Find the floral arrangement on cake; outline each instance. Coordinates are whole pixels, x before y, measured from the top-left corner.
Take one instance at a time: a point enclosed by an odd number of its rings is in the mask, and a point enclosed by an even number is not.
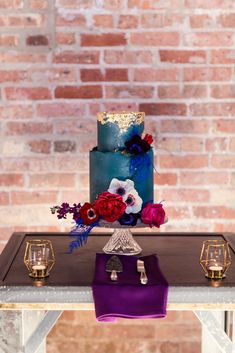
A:
[[[145,224],[151,227],[158,227],[166,221],[165,212],[162,203],[155,203],[148,202],[144,204],[135,187],[134,183],[131,179],[121,180],[113,177],[107,190],[99,194],[93,203],[86,202],[82,205],[79,203],[71,206],[67,203],[62,203],[61,206],[55,206],[51,208],[52,214],[56,214],[58,219],[66,218],[69,213],[76,224],[75,228],[71,231],[71,235],[75,238],[70,244],[70,251],[86,243],[88,235],[95,226],[102,226],[109,223],[120,226],[135,226],[139,224]],[[143,139],[138,135],[134,135],[130,140],[125,143],[127,153],[133,154],[133,156],[143,156],[151,147],[153,140],[151,135],[146,134]],[[136,161],[134,158],[132,168],[136,168]]]

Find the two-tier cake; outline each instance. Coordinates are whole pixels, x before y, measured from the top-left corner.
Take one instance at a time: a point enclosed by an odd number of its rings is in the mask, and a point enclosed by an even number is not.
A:
[[[98,145],[90,153],[90,201],[92,204],[99,194],[109,189],[110,183],[114,178],[123,181],[129,180],[133,181],[135,190],[137,191],[144,204],[148,202],[153,202],[153,150],[147,138],[142,138],[144,127],[144,120],[145,114],[142,112],[133,112],[105,113],[98,113],[97,117]]]

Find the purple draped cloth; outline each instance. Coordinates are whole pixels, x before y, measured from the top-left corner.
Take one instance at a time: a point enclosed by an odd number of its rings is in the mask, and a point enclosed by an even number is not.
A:
[[[157,256],[151,255],[138,258],[144,261],[145,265],[146,273],[148,277],[148,282],[145,286],[140,283],[140,273],[137,272],[137,257],[129,256],[124,256],[118,255],[123,265],[123,272],[118,273],[118,282],[111,281],[109,273],[105,271],[107,261],[113,255],[97,253],[96,256],[96,264],[94,277],[92,287],[94,301],[97,320],[105,322],[115,322],[117,318],[127,318],[131,319],[146,318],[161,318],[166,316],[166,310],[168,291],[168,284],[160,269]]]

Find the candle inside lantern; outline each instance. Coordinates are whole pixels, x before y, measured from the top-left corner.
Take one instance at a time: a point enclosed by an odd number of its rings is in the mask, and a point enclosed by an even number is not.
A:
[[[45,270],[46,269],[46,265],[40,264],[32,266],[32,269],[35,270]]]
[[[218,262],[215,260],[210,260],[207,267],[208,273],[208,277],[214,279],[212,278],[219,279],[223,278],[223,276],[224,268],[222,264],[223,263]]]

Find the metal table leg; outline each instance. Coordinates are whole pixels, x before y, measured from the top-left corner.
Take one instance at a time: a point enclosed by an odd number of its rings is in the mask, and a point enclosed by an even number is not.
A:
[[[63,311],[25,310],[20,311],[16,310],[1,310],[0,313],[0,353],[10,353],[14,352],[21,353],[46,353],[46,337],[60,316]]]
[[[202,353],[235,353],[235,346],[233,342],[229,337],[230,323],[228,326],[228,320],[226,320],[225,312],[221,311],[195,311],[195,314],[203,325],[202,336]]]

